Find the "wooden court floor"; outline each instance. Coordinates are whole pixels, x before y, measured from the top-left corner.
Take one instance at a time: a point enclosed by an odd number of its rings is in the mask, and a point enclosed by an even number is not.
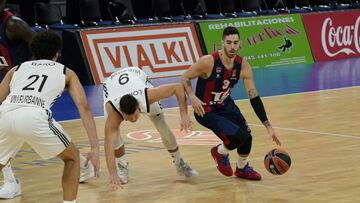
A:
[[[220,141],[210,133],[204,132],[191,136],[177,133],[179,139],[180,147],[184,159],[199,171],[200,176],[191,180],[187,180],[177,175],[169,155],[157,138],[156,133],[130,134],[132,139],[126,138],[128,158],[130,169],[130,182],[121,189],[112,192],[107,185],[108,175],[103,154],[101,154],[101,160],[102,168],[101,177],[80,185],[78,196],[78,202],[83,203],[114,202],[154,202],[219,203],[235,202],[258,203],[318,202],[360,202],[360,118],[360,87],[347,88],[314,92],[268,97],[263,99],[270,120],[280,137],[283,144],[283,148],[288,151],[292,159],[292,165],[289,171],[281,176],[275,176],[268,173],[263,166],[264,155],[271,149],[276,147],[267,137],[266,130],[261,125],[247,100],[242,100],[238,103],[253,132],[253,145],[250,160],[251,165],[261,173],[264,178],[259,182],[248,181],[231,177],[224,177],[217,170],[209,152],[211,147]],[[29,147],[24,146],[16,159],[12,162],[16,170],[16,175],[21,178],[23,196],[10,200],[0,200],[0,203],[24,202],[62,202],[61,187],[62,163],[57,159],[42,161]],[[86,152],[89,146],[80,121],[61,122],[82,152]],[[126,123],[121,127],[121,132],[124,137],[130,132],[148,130],[153,129],[147,117],[143,116],[136,124]],[[179,129],[177,109],[166,110],[166,114],[169,125],[174,129]],[[103,141],[104,118],[96,118],[99,135]],[[197,123],[193,117],[195,131],[208,131]],[[231,162],[235,165],[236,157],[235,151],[231,156]],[[103,143],[100,150],[103,153]]]

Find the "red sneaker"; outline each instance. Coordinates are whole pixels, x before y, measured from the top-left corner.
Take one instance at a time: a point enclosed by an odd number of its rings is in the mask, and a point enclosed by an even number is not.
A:
[[[253,180],[261,180],[261,175],[257,172],[250,166],[249,167],[249,163],[247,163],[243,169],[236,167],[235,176],[238,176],[236,177],[246,179]]]
[[[220,172],[221,173],[226,176],[231,176],[233,175],[233,171],[230,164],[229,159],[229,154],[225,155],[220,154],[217,150],[217,146],[216,146],[211,149],[211,154],[217,165],[217,168]]]

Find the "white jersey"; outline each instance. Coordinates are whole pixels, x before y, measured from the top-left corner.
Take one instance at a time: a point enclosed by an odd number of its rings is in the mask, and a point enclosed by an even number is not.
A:
[[[10,83],[10,93],[3,102],[1,106],[5,106],[20,107],[25,106],[38,107],[50,110],[50,108],[56,99],[60,96],[64,89],[66,81],[65,76],[65,66],[59,63],[49,60],[33,60],[35,61],[30,61],[20,64],[17,69],[14,73]]]
[[[148,103],[147,94],[147,88],[153,87],[148,80],[147,74],[140,69],[141,68],[135,67],[127,67],[129,68],[124,68],[118,71],[113,73],[109,78],[105,80],[103,84],[104,90],[104,109],[107,102],[111,102],[114,108],[115,107],[117,111],[121,114],[120,107],[120,101],[121,97],[127,94],[131,94],[138,100],[140,108],[140,112],[144,113],[155,114],[159,114],[161,109],[158,102],[151,105]]]

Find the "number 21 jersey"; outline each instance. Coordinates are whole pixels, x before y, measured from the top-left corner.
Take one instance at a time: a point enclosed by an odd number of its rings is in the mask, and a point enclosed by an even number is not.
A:
[[[65,66],[61,64],[54,61],[48,60],[36,60],[25,62],[19,65],[14,73],[10,83],[10,92],[6,99],[4,100],[3,105],[27,106],[40,107],[49,110],[52,105],[55,101],[61,94],[65,88],[66,79],[65,74]]]

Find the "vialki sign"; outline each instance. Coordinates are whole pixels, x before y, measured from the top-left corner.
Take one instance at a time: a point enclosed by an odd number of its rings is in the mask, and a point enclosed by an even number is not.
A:
[[[355,57],[360,57],[360,10],[350,10],[352,11],[340,12],[329,12],[323,13],[305,14],[303,17],[304,24],[307,31],[308,36],[315,60],[320,61],[334,60]]]
[[[80,33],[86,54],[95,83],[98,84],[102,82],[114,72],[124,67],[135,66],[139,67],[146,72],[150,78],[155,78],[176,76],[180,75],[202,55],[202,53],[195,29],[194,24],[186,24],[154,26],[123,28],[113,28],[98,30],[81,30]]]
[[[221,43],[222,33],[225,27],[230,26],[236,27],[239,31],[242,44],[239,54],[245,58],[250,64],[254,68],[290,64],[303,63],[312,63],[313,60],[310,48],[301,18],[300,14],[294,14],[290,15],[269,16],[249,18],[243,18],[219,21],[205,22],[200,23],[201,32],[206,46],[207,54],[221,48]]]

